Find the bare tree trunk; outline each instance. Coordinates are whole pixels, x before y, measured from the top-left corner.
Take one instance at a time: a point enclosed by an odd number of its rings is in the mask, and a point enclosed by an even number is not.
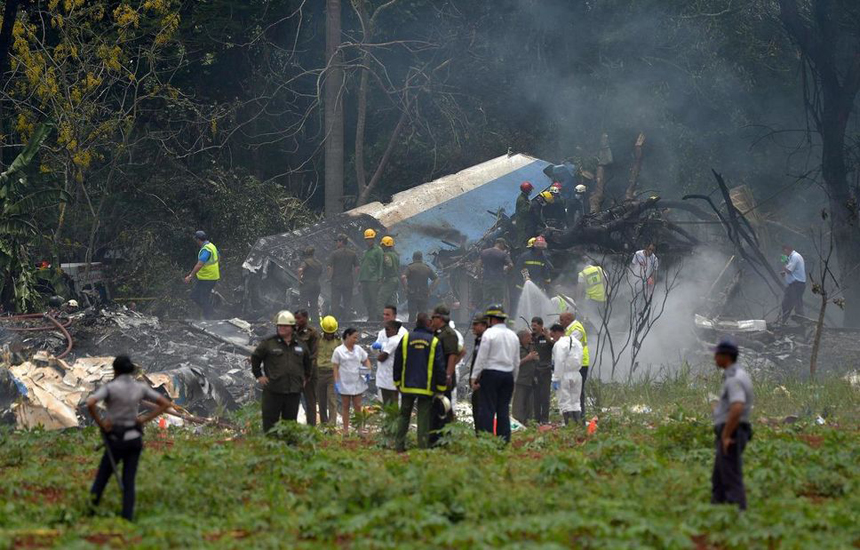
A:
[[[6,0],[4,5],[2,27],[0,27],[0,89],[4,89],[6,82],[6,73],[8,69],[9,52],[12,42],[12,34],[14,25],[20,5],[20,0]],[[0,100],[0,135],[8,135],[8,128],[6,122],[5,103]],[[4,166],[8,163],[0,156],[0,165]],[[1,144],[6,139],[0,139]]]
[[[821,339],[824,323],[826,309],[828,300],[827,293],[822,290],[821,295],[821,304],[817,321],[811,354],[810,363],[810,377],[815,378]]]
[[[360,206],[367,203],[372,192],[379,182],[385,167],[390,159],[391,155],[408,117],[408,111],[409,107],[407,101],[407,104],[402,112],[397,124],[393,131],[386,148],[369,183],[361,190],[356,204]]]
[[[342,212],[344,208],[343,196],[344,138],[344,129],[342,91],[344,84],[344,73],[342,65],[342,55],[339,50],[341,39],[341,0],[326,0],[326,44],[327,76],[325,80],[324,119],[326,131],[325,146],[325,215],[332,215]]]
[[[601,147],[598,156],[598,165],[595,176],[595,187],[590,196],[590,212],[594,213],[601,210],[605,193],[606,179],[606,174],[605,167],[613,163],[613,161],[611,149],[609,145],[608,135],[604,133],[601,137]]]
[[[641,171],[643,156],[643,148],[645,141],[645,134],[640,132],[634,145],[634,162],[631,168],[629,183],[625,196],[626,200],[634,200],[636,196],[636,191],[639,175]]]

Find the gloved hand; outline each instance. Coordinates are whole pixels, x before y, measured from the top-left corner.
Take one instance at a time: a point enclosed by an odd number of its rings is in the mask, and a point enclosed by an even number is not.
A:
[[[558,391],[560,387],[560,385],[558,381],[553,381],[551,386],[553,391]]]
[[[335,391],[339,396],[341,393],[341,389],[340,382],[335,382],[334,386],[335,390]]]
[[[379,342],[374,342],[371,347],[371,349],[379,351],[380,349],[381,351],[383,347],[381,343]]]

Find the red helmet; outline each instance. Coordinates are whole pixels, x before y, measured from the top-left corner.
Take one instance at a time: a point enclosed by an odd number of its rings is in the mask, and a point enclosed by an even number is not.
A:
[[[531,193],[534,189],[534,187],[530,182],[526,181],[525,181],[521,183],[520,188],[521,192],[527,193]]]
[[[540,249],[544,249],[547,247],[547,243],[544,237],[543,236],[539,236],[535,239],[534,246],[534,247]]]
[[[556,189],[561,190],[562,188],[562,184],[559,182],[554,182],[550,187],[550,189]]]

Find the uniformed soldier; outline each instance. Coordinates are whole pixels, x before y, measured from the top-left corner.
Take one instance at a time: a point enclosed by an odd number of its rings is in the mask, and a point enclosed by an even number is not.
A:
[[[300,308],[305,309],[309,312],[310,319],[319,320],[319,297],[321,289],[320,287],[323,270],[322,264],[314,257],[315,251],[314,247],[307,247],[303,252],[303,261],[298,270],[300,286]]]
[[[580,408],[584,422],[586,417],[585,402],[585,388],[590,362],[590,357],[586,330],[583,324],[577,319],[572,311],[566,311],[560,315],[559,322],[565,329],[565,336],[572,336],[578,340],[582,346],[582,366],[580,370],[582,381],[580,400]]]
[[[359,266],[358,256],[348,245],[348,237],[344,234],[339,234],[336,241],[336,249],[329,258],[328,277],[331,282],[331,310],[334,316],[343,321],[349,319],[352,313],[352,301],[354,289],[354,275]]]
[[[320,422],[335,425],[338,412],[337,396],[335,390],[332,357],[335,350],[341,343],[338,333],[338,322],[334,316],[326,316],[321,320],[322,338],[318,339],[317,350],[317,364],[318,378],[316,395],[319,408]]]
[[[514,220],[516,231],[516,242],[515,247],[522,247],[531,235],[527,231],[528,221],[530,206],[530,193],[534,190],[534,186],[529,181],[523,181],[520,186],[521,194],[517,197]]]
[[[480,347],[482,335],[488,329],[488,319],[483,315],[479,314],[473,320],[472,325],[472,329],[475,339],[470,363],[469,374],[469,379],[471,380],[478,351]],[[474,425],[477,432],[479,413],[480,393],[480,389],[473,389],[471,395],[472,412]]]
[[[714,407],[713,416],[715,439],[715,459],[712,477],[712,503],[718,504],[725,503],[735,504],[742,510],[746,510],[747,504],[742,472],[742,454],[752,435],[750,416],[753,405],[753,389],[751,380],[748,374],[737,362],[739,352],[736,343],[724,338],[714,349],[714,358],[716,366],[723,370],[723,383],[719,399]]]
[[[435,337],[429,325],[428,315],[422,311],[417,317],[415,330],[403,336],[395,351],[393,369],[393,377],[401,395],[400,417],[396,437],[396,451],[405,452],[405,442],[413,407],[417,406],[417,432],[419,448],[429,448],[430,442],[431,420],[434,396],[444,391],[446,387],[446,376],[444,356],[439,339]]]
[[[535,377],[539,355],[532,345],[531,332],[527,330],[522,330],[517,333],[520,342],[519,365],[515,382],[512,403],[512,414],[515,419],[524,424],[531,420],[535,409],[534,400]]]
[[[456,366],[465,354],[465,350],[460,345],[456,332],[450,326],[450,310],[443,304],[434,309],[431,319],[431,326],[435,335],[440,341],[445,359],[446,371],[446,387],[444,394],[450,401],[453,397],[453,393],[456,389]],[[434,426],[435,430],[439,430],[446,424],[454,421],[455,417],[452,409],[439,426]],[[431,444],[435,443],[436,438],[431,435]]]
[[[553,368],[552,359],[553,341],[545,327],[542,317],[533,317],[531,321],[532,337],[532,345],[538,353],[539,359],[535,374],[534,413],[535,420],[539,423],[544,424],[549,422],[549,414],[551,397],[552,377]]]
[[[413,261],[406,269],[401,277],[402,284],[407,290],[409,316],[410,322],[416,322],[418,313],[427,311],[430,295],[434,292],[440,281],[438,276],[432,268],[423,262],[423,255],[421,251],[414,251],[413,256]]]
[[[398,304],[397,290],[400,284],[400,258],[395,249],[395,240],[390,236],[384,236],[381,240],[381,244],[383,252],[383,264],[379,292],[377,301],[377,305],[383,307],[389,304],[395,305]]]
[[[91,490],[92,506],[97,506],[118,462],[122,462],[122,516],[129,521],[133,520],[135,501],[135,484],[137,468],[143,447],[143,426],[157,417],[171,406],[170,401],[143,382],[136,381],[133,377],[135,366],[128,356],[118,356],[113,360],[114,379],[96,390],[86,401],[88,411],[102,432],[105,443],[105,449]],[[138,416],[140,402],[145,399],[155,402],[155,407],[143,416]],[[104,400],[106,408],[104,417],[98,412],[97,403]]]
[[[376,243],[376,231],[369,228],[364,233],[364,237],[367,248],[360,261],[359,276],[362,297],[367,314],[367,321],[378,319],[379,310],[378,303],[379,292],[383,269],[383,251]]]
[[[303,389],[303,393],[307,425],[316,426],[317,405],[318,363],[318,346],[320,338],[319,334],[315,328],[309,324],[309,314],[307,310],[297,310],[295,314],[296,325],[295,334],[298,339],[304,343],[311,356],[312,366],[311,374]]]
[[[190,298],[201,308],[203,319],[211,319],[215,316],[212,301],[212,292],[215,286],[220,279],[220,255],[215,245],[210,242],[205,232],[197,231],[193,236],[199,248],[197,260],[191,272],[184,278],[185,284],[189,284],[195,279]]]
[[[262,340],[251,355],[252,373],[262,387],[262,417],[263,431],[267,432],[280,420],[296,421],[302,390],[312,374],[312,363],[310,351],[294,334],[296,322],[294,315],[288,311],[280,311],[276,318],[277,334]]]

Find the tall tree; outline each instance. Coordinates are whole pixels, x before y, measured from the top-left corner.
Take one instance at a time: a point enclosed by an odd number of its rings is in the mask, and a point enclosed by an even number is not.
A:
[[[833,239],[836,246],[840,277],[846,304],[845,325],[860,326],[860,286],[857,282],[860,266],[860,216],[858,216],[857,190],[849,185],[845,143],[846,130],[860,87],[860,7],[855,0],[808,0],[799,7],[797,0],[779,0],[781,23],[800,50],[804,66],[805,107],[821,139],[821,174],[827,191],[833,222]]]
[[[325,126],[325,215],[331,215],[343,212],[344,153],[344,131],[343,94],[345,84],[341,49],[341,0],[327,0],[326,9],[326,58],[327,62],[325,84],[324,112]]]

